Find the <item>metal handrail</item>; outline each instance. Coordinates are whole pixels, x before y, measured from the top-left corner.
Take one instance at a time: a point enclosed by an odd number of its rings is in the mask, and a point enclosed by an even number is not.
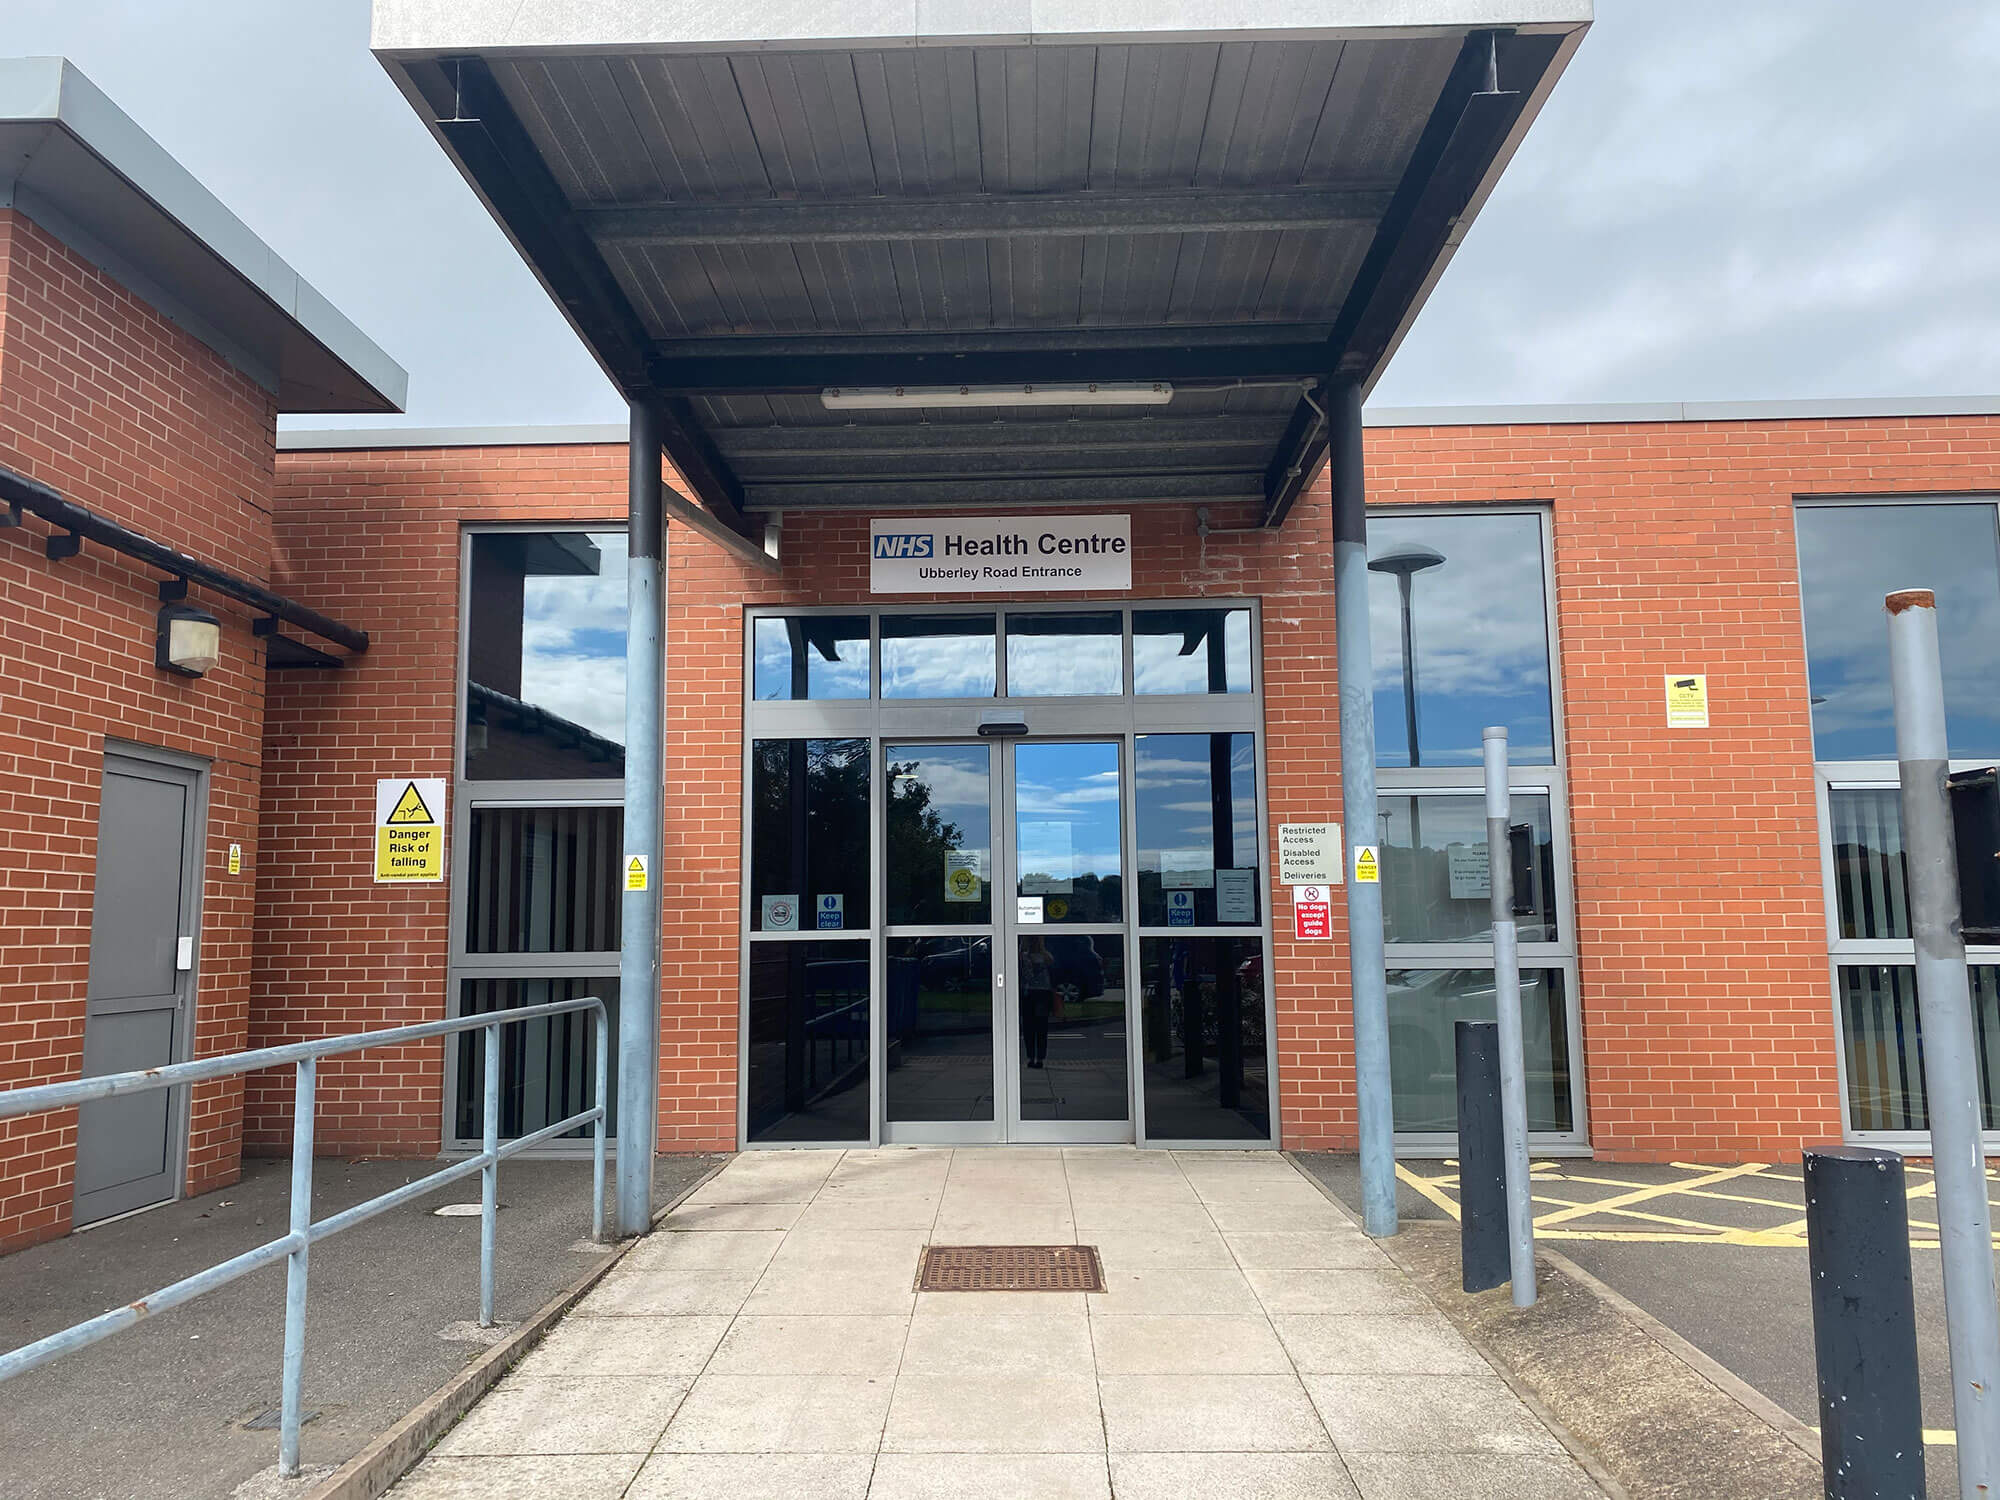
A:
[[[494,1271],[498,1163],[586,1123],[594,1123],[592,1239],[604,1240],[605,1133],[609,1031],[606,1004],[600,997],[585,998],[260,1049],[149,1069],[0,1091],[0,1120],[252,1072],[287,1063],[297,1063],[289,1233],[106,1313],[0,1355],[0,1383],[109,1337],[151,1316],[199,1297],[283,1257],[288,1263],[280,1434],[280,1473],[287,1478],[298,1476],[305,1317],[311,1245],[478,1170],[482,1178],[480,1327],[494,1327]],[[483,1141],[481,1152],[316,1222],[310,1217],[317,1068],[319,1058],[474,1030],[485,1030]],[[499,1139],[500,1028],[508,1025],[586,1010],[596,1015],[595,1103],[593,1107],[502,1145]]]

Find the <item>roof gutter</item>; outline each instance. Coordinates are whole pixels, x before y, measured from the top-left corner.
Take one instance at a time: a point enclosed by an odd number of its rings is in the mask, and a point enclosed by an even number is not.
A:
[[[0,518],[0,527],[19,527],[25,511],[41,516],[61,531],[45,539],[44,550],[49,559],[58,560],[76,555],[84,540],[93,541],[173,576],[160,584],[162,598],[184,596],[187,584],[196,584],[259,610],[272,623],[259,634],[268,634],[280,620],[358,654],[369,650],[369,633],[341,623],[212,564],[174,550],[68,500],[47,485],[0,466],[0,498],[11,510]]]

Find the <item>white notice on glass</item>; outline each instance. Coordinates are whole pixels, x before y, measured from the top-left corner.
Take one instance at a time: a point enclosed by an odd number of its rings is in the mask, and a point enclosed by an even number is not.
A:
[[[1044,898],[1040,896],[1018,896],[1016,922],[1021,925],[1039,925],[1044,923]]]
[[[1217,899],[1217,921],[1222,924],[1249,923],[1255,921],[1254,908],[1255,871],[1246,869],[1220,869],[1215,872]]]
[[[1210,889],[1214,884],[1214,862],[1208,851],[1200,849],[1162,849],[1160,853],[1162,886],[1167,889]]]
[[[1491,894],[1488,845],[1482,844],[1454,844],[1447,847],[1450,898],[1454,900],[1490,900]]]
[[[1020,823],[1017,864],[1020,871],[1019,888],[1022,892],[1045,896],[1074,894],[1074,869],[1071,825],[1067,821],[1039,820]]]
[[[781,895],[767,895],[761,898],[762,930],[767,932],[799,930],[799,898],[794,894]]]

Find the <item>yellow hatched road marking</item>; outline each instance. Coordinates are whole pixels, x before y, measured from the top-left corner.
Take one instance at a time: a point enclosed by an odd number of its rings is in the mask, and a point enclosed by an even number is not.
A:
[[[1691,1187],[1701,1187],[1734,1179],[1760,1171],[1764,1164],[1751,1164],[1712,1171],[1689,1182],[1662,1184],[1627,1192],[1585,1207],[1568,1209],[1537,1222],[1538,1229],[1544,1225],[1552,1226],[1596,1212],[1602,1212],[1671,1195]]]

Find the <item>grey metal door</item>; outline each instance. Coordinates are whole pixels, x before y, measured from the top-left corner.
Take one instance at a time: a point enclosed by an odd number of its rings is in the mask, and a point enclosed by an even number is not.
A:
[[[107,753],[99,818],[82,1075],[88,1076],[164,1065],[181,1057],[187,1037],[198,905],[199,775],[192,769]],[[177,1141],[182,1089],[89,1103],[80,1109],[73,1222],[82,1225],[175,1196],[179,1174]]]

